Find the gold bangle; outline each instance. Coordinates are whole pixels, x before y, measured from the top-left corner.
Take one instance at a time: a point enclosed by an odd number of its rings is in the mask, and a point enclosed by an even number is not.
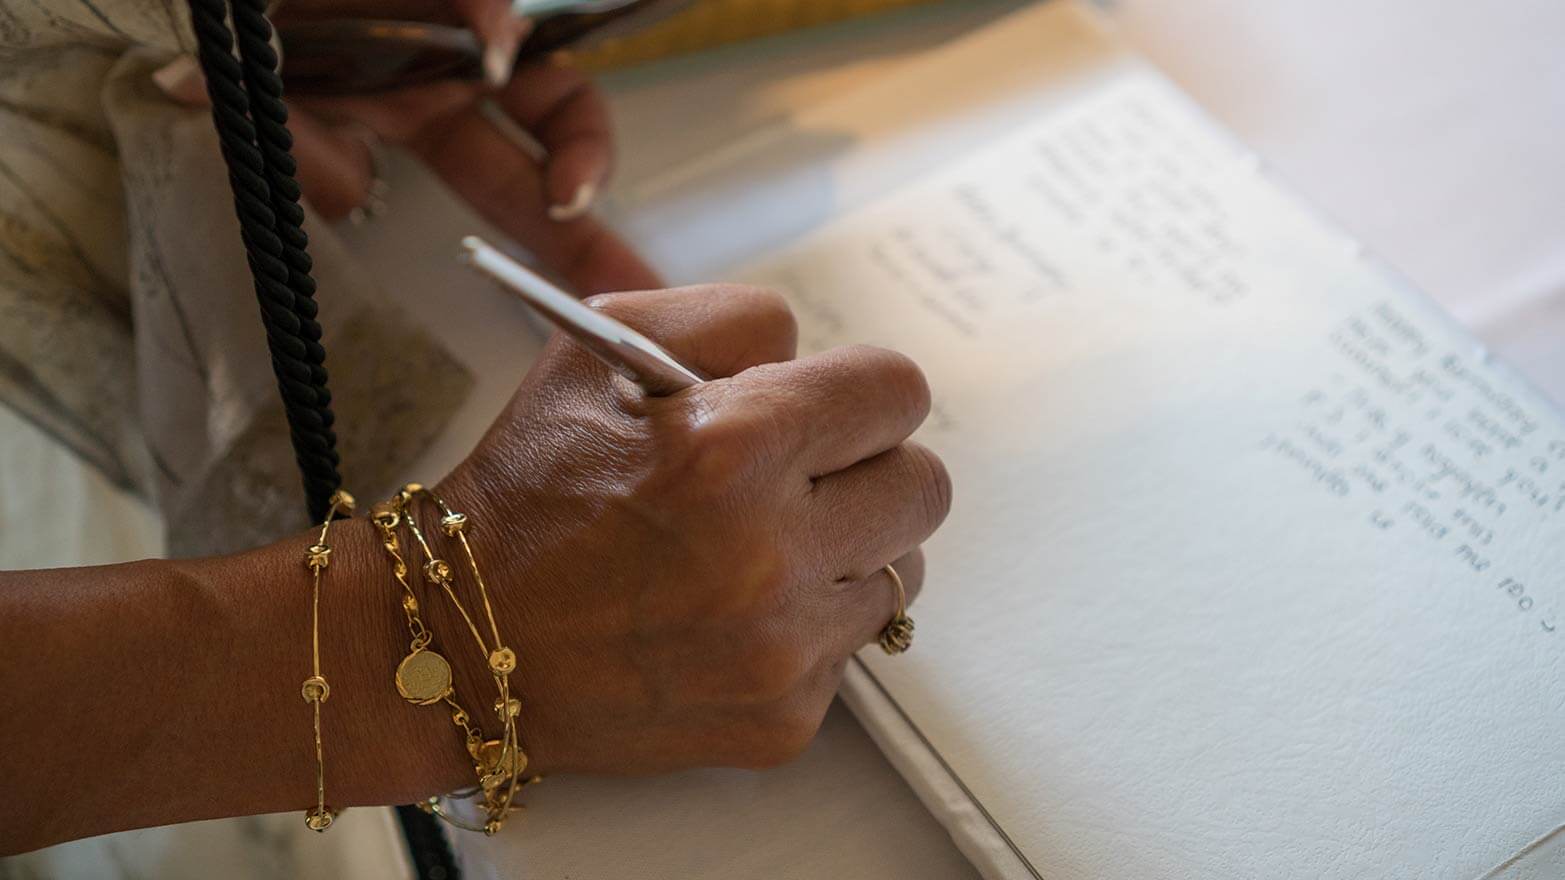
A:
[[[330,697],[330,687],[320,668],[319,633],[319,612],[322,572],[328,567],[331,549],[327,542],[330,526],[339,513],[351,516],[355,504],[354,499],[347,492],[339,490],[331,497],[331,507],[322,525],[318,540],[306,552],[305,563],[312,573],[311,640],[312,675],[301,685],[301,696],[312,707],[316,774],[316,806],[306,812],[306,826],[317,832],[324,832],[333,824],[336,814],[325,802],[324,763],[321,724],[321,706]]]
[[[405,486],[392,502],[402,524],[406,525],[426,559],[420,570],[425,580],[434,582],[462,617],[496,684],[498,695],[493,705],[502,725],[502,736],[494,741],[469,735],[467,746],[478,780],[486,820],[481,830],[491,835],[499,831],[510,812],[518,789],[538,779],[522,780],[528,761],[517,730],[521,702],[511,695],[510,676],[517,666],[516,654],[501,638],[488,590],[467,535],[469,524],[467,515],[454,511],[435,493],[416,483]],[[481,628],[456,593],[455,576],[451,565],[438,556],[420,528],[412,507],[419,497],[431,501],[441,512],[440,527],[446,537],[458,540],[480,598],[486,626]],[[458,826],[477,830],[475,826],[455,819],[437,797],[425,805],[426,810]],[[487,629],[490,639],[486,639],[482,629]]]
[[[393,577],[402,590],[401,604],[411,639],[408,653],[398,665],[394,677],[396,688],[403,698],[414,705],[430,705],[445,702],[454,724],[463,731],[469,743],[482,738],[470,725],[470,715],[455,701],[451,667],[444,657],[430,648],[435,638],[423,621],[417,596],[407,579],[408,567],[401,553],[401,543],[395,531],[402,522],[402,514],[392,501],[376,506],[370,515],[380,533],[383,549],[391,557]]]

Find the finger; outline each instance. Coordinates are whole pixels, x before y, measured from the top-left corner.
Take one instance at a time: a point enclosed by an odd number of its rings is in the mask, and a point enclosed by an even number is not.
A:
[[[903,354],[868,346],[849,346],[789,362],[769,365],[737,375],[732,381],[700,392],[714,397],[713,409],[739,413],[753,410],[765,415],[781,446],[795,451],[798,467],[810,481],[843,469],[900,445],[926,419],[930,405],[929,387],[920,369]]]
[[[516,141],[500,130],[477,109],[463,110],[411,141],[412,147],[449,187],[508,236],[527,245],[543,263],[562,276],[579,293],[584,295],[617,290],[633,290],[662,287],[659,277],[635,252],[603,225],[589,218],[565,225],[547,219],[548,204],[540,166]]]
[[[291,99],[293,104],[307,109],[321,119],[331,123],[351,121],[367,126],[387,143],[400,144],[411,143],[422,136],[447,132],[451,119],[472,108],[482,93],[482,87],[476,83],[454,80],[441,81],[372,95],[322,96],[302,96]]]
[[[831,584],[828,591],[821,596],[817,611],[820,631],[829,634],[817,677],[834,692],[849,657],[864,646],[874,644],[900,608],[895,585],[882,566],[865,576]],[[923,589],[926,570],[924,553],[920,548],[915,548],[890,563],[901,577],[909,607]]]
[[[795,354],[798,328],[789,306],[779,294],[768,289],[741,285],[706,285],[686,288],[602,295],[592,298],[588,303],[657,341],[687,365],[713,378],[731,376],[758,365],[790,360]]]
[[[514,14],[509,0],[453,0],[453,6],[461,18],[468,24],[483,47],[482,64],[485,80],[491,88],[500,88],[510,80],[521,41],[531,29],[531,22]]]
[[[496,97],[502,109],[543,146],[547,153],[544,172],[544,191],[553,220],[566,222],[584,217],[609,174],[613,155],[612,125],[606,100],[589,77],[559,56],[529,68]]]
[[[939,526],[949,513],[952,495],[951,480],[941,459],[921,444],[908,442],[849,469],[818,480],[807,498],[807,520],[817,545],[825,554],[826,576],[852,579],[866,576],[886,562],[923,543]]]
[[[332,129],[306,113],[295,113],[290,121],[294,139],[294,154],[298,167],[298,180],[306,202],[326,220],[337,220],[347,216],[370,198],[374,174],[368,146],[353,135]]]
[[[550,223],[551,229],[559,230],[566,226],[570,231],[558,240],[548,232],[539,232],[538,239],[548,239],[549,251],[562,274],[579,294],[588,295],[606,292],[660,288],[664,286],[664,281],[631,246],[605,225],[589,217],[571,224]]]

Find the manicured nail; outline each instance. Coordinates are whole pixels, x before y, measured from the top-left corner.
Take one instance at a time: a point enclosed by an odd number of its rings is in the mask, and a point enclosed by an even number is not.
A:
[[[549,207],[549,215],[555,222],[569,222],[585,216],[591,208],[595,200],[598,189],[597,184],[591,180],[581,184],[577,189],[571,202],[567,204],[557,205]]]
[[[492,88],[500,88],[509,82],[520,43],[520,34],[517,29],[509,28],[485,46],[482,62],[486,83]]]

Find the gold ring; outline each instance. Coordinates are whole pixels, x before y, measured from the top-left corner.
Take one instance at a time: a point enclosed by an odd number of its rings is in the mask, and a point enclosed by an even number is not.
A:
[[[897,610],[890,622],[881,630],[878,640],[883,651],[888,655],[896,656],[905,652],[911,647],[915,628],[914,622],[906,613],[907,600],[905,586],[900,576],[893,566],[889,564],[883,567],[891,581],[897,595]]]

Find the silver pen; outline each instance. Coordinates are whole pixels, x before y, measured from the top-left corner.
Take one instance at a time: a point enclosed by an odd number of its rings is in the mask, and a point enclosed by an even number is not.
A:
[[[651,339],[609,316],[590,307],[477,236],[468,236],[463,239],[466,261],[473,267],[520,297],[544,317],[574,338],[615,371],[638,384],[651,395],[666,396],[707,381],[700,373],[684,365]]]

